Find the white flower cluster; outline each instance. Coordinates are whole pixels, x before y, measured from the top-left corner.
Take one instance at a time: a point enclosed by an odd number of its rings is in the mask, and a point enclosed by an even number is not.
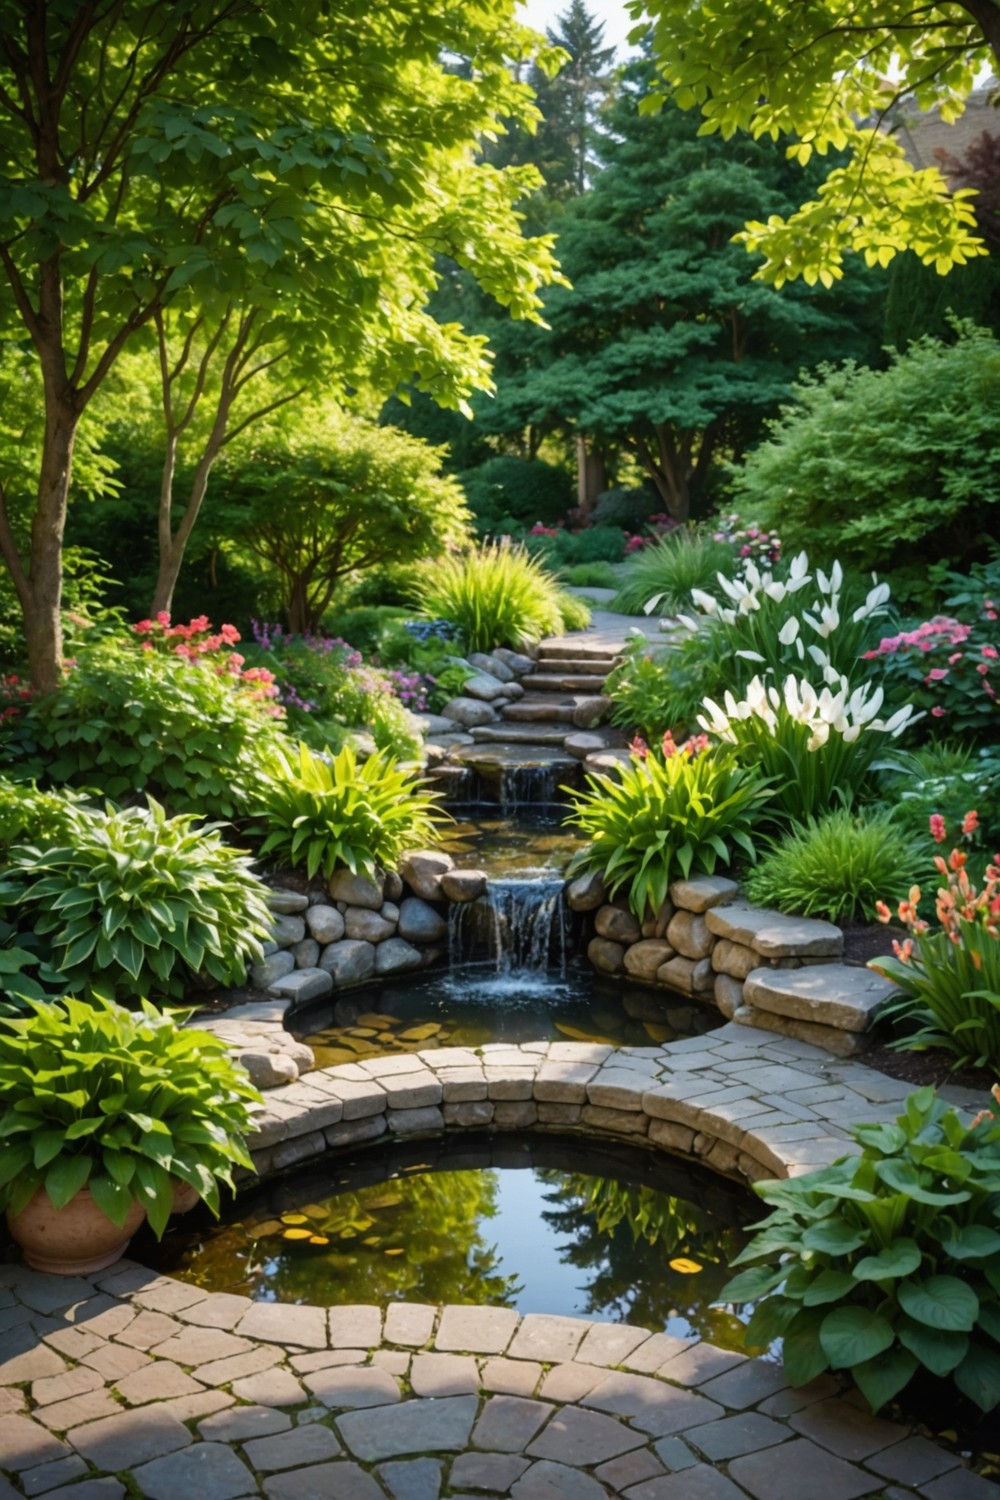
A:
[[[839,562],[834,561],[829,577],[820,569],[810,573],[808,555],[803,551],[791,560],[787,582],[777,581],[769,571],[761,572],[752,561],[746,563],[741,575],[732,580],[719,573],[717,577],[728,604],[700,589],[692,589],[692,601],[704,615],[716,617],[726,625],[735,625],[739,617],[760,612],[766,599],[780,606],[811,584],[816,584],[816,596],[805,608],[794,607],[775,634],[783,646],[794,645],[799,661],[804,661],[807,653],[824,672],[828,685],[832,685],[827,674],[831,671],[829,654],[818,644],[804,640],[803,627],[807,626],[823,641],[827,641],[841,627],[840,599],[844,573]],[[890,595],[889,584],[878,582],[873,573],[873,584],[864,601],[849,617],[854,625],[883,612]],[[754,650],[740,650],[736,654],[745,659],[765,664],[765,657]],[[698,630],[698,620],[682,613],[677,619],[691,630]]]
[[[752,679],[742,699],[737,701],[728,690],[724,696],[724,709],[708,697],[702,701],[707,713],[699,716],[698,722],[705,731],[731,743],[739,741],[732,723],[757,718],[775,735],[779,727],[779,713],[783,707],[789,720],[806,726],[811,733],[806,748],[812,753],[827,743],[831,733],[842,736],[845,743],[854,743],[864,728],[897,737],[915,717],[913,705],[906,705],[886,720],[877,717],[884,695],[882,688],[864,684],[852,691],[847,678],[834,674],[836,681],[817,691],[807,679],[789,674],[780,689],[766,685],[759,676]]]

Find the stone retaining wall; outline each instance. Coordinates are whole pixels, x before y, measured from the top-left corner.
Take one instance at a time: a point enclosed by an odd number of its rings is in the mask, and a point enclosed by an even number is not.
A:
[[[623,899],[610,899],[600,875],[590,875],[569,883],[566,900],[575,911],[593,913],[595,935],[586,948],[591,963],[601,972],[671,989],[714,1006],[735,1023],[798,1038],[844,1057],[862,1050],[877,1009],[897,991],[895,985],[866,969],[843,964],[843,932],[830,923],[755,908],[740,900],[737,883],[721,877],[706,877],[675,881],[663,906],[640,923]]]

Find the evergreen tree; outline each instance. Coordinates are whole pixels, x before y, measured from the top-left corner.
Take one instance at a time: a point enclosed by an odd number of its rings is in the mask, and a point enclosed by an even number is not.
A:
[[[544,301],[551,332],[534,329],[522,368],[503,381],[490,408],[477,407],[492,432],[557,425],[592,438],[599,449],[627,448],[638,459],[671,515],[684,521],[718,456],[739,456],[786,394],[800,367],[826,359],[868,355],[872,343],[865,327],[873,283],[861,268],[835,293],[796,285],[780,293],[751,279],[754,265],[731,239],[745,219],[786,210],[794,182],[782,149],[770,143],[697,136],[697,120],[668,105],[658,116],[641,111],[652,77],[647,62],[629,68],[600,149],[605,166],[590,191],[568,207],[561,221],[557,252],[573,288],[551,288]]]

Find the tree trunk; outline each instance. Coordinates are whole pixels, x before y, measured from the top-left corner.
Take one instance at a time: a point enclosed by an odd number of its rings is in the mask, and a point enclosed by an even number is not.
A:
[[[598,496],[605,488],[605,468],[603,454],[598,450],[588,451],[585,436],[579,433],[576,438],[578,471],[577,480],[578,507],[585,515],[589,515],[594,508]]]
[[[61,608],[62,586],[62,546],[72,468],[73,451],[79,416],[74,405],[63,396],[56,396],[47,389],[45,430],[39,478],[38,501],[31,531],[31,553],[27,597],[22,598],[26,642],[31,685],[40,692],[56,691],[61,682],[62,642]]]
[[[173,596],[189,538],[201,509],[212,468],[222,446],[222,433],[213,433],[196,471],[182,521],[174,534],[171,522],[173,479],[176,459],[176,443],[168,444],[161,485],[159,524],[159,558],[157,578],[151,608],[151,614],[171,611]]]

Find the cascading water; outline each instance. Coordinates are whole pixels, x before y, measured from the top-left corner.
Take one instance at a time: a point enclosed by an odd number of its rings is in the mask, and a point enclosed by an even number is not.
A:
[[[568,916],[564,900],[564,879],[543,876],[491,880],[487,892],[475,902],[451,905],[449,917],[449,961],[452,968],[485,956],[492,961],[497,975],[537,978],[556,968],[562,977],[566,973]]]

